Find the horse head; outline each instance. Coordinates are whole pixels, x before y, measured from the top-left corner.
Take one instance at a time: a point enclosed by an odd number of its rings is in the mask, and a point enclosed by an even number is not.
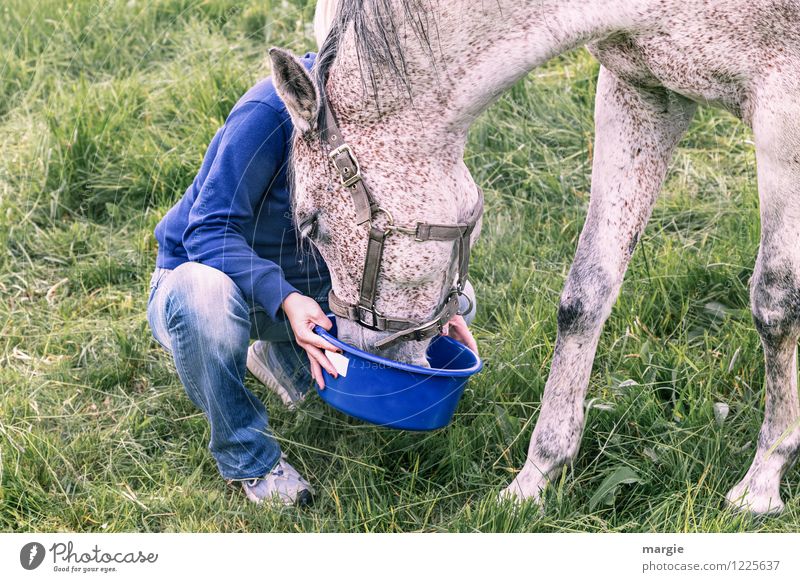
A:
[[[466,277],[465,255],[479,232],[480,194],[462,159],[463,150],[442,127],[407,99],[386,99],[381,103],[368,91],[354,68],[323,49],[311,74],[294,56],[278,48],[270,51],[276,89],[286,106],[295,127],[290,166],[295,220],[301,235],[317,248],[330,270],[333,290],[330,307],[336,312],[339,339],[359,348],[395,360],[426,366],[425,349],[445,321],[457,311],[457,294]]]

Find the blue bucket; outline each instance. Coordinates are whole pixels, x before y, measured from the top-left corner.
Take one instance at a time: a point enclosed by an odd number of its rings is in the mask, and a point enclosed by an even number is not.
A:
[[[334,325],[329,332],[316,325],[314,331],[335,346],[342,350],[343,354],[328,354],[340,374],[335,379],[323,369],[325,389],[317,391],[323,401],[340,411],[367,422],[396,429],[428,431],[444,427],[450,422],[469,378],[483,368],[483,362],[464,345],[446,336],[437,336],[431,342],[426,355],[431,368],[425,368],[393,361],[360,350],[337,339],[335,316],[328,315]]]

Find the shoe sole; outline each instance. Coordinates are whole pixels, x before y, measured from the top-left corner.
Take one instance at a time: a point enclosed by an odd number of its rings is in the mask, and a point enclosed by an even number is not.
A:
[[[270,498],[258,498],[250,493],[248,489],[243,486],[242,488],[245,495],[250,501],[257,505],[268,505],[273,504],[286,507],[296,506],[300,508],[308,507],[313,504],[314,497],[310,490],[304,489],[298,492],[296,498],[293,502],[281,495],[277,494]]]
[[[271,390],[279,396],[285,406],[290,409],[294,409],[302,399],[295,401],[286,389],[280,384],[269,369],[265,366],[255,350],[255,343],[248,348],[246,365],[251,374]]]

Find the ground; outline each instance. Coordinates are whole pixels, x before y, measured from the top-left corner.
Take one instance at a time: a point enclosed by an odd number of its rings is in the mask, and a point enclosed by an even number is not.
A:
[[[191,182],[209,141],[238,97],[267,72],[266,48],[277,44],[301,53],[312,48],[313,3],[224,0],[118,0],[114,1],[6,0],[0,10],[0,485],[0,530],[5,531],[769,531],[800,530],[800,471],[790,470],[782,488],[787,511],[779,518],[755,519],[724,508],[724,493],[743,476],[751,460],[763,412],[763,365],[759,341],[749,315],[747,287],[757,249],[759,229],[754,156],[749,129],[723,112],[702,108],[678,153],[653,218],[637,250],[620,297],[602,336],[589,388],[587,426],[578,460],[547,493],[545,511],[497,505],[495,496],[521,466],[539,406],[555,338],[557,302],[587,209],[592,151],[592,105],[598,65],[583,49],[558,59],[524,79],[478,120],[470,135],[466,162],[486,194],[486,219],[470,272],[480,303],[474,331],[487,366],[471,380],[450,428],[421,435],[371,427],[335,412],[315,397],[298,413],[290,413],[252,379],[247,382],[267,403],[277,436],[291,460],[318,487],[318,502],[309,510],[256,508],[220,479],[207,449],[208,424],[186,398],[169,359],[151,339],[145,317],[148,282],[157,251],[152,228]]]

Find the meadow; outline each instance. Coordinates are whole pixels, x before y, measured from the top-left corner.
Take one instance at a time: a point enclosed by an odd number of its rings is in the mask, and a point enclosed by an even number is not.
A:
[[[748,283],[758,246],[759,226],[754,154],[749,129],[726,113],[702,107],[676,156],[654,216],[635,254],[620,297],[602,335],[590,383],[586,428],[579,457],[547,491],[543,515],[535,507],[498,504],[495,496],[521,466],[538,411],[556,335],[556,306],[588,206],[593,131],[592,112],[598,64],[583,49],[558,58],[517,84],[477,121],[471,132],[465,161],[487,195],[483,234],[474,251],[471,272],[479,303],[474,332],[487,366],[469,385],[451,426],[435,433],[412,433],[372,427],[335,412],[314,396],[297,413],[282,409],[279,400],[250,377],[247,385],[266,401],[275,433],[291,460],[318,488],[317,502],[308,509],[255,507],[219,477],[207,447],[209,425],[184,394],[169,357],[151,338],[145,315],[148,285],[157,250],[152,228],[192,181],[210,139],[240,95],[268,72],[265,51],[274,44],[301,53],[314,48],[311,26],[314,2],[239,0],[3,0],[0,15],[0,531],[278,531],[715,532],[800,530],[800,471],[789,470],[781,489],[788,508],[779,518],[757,519],[725,509],[724,494],[749,467],[763,413],[763,357],[748,307]]]

